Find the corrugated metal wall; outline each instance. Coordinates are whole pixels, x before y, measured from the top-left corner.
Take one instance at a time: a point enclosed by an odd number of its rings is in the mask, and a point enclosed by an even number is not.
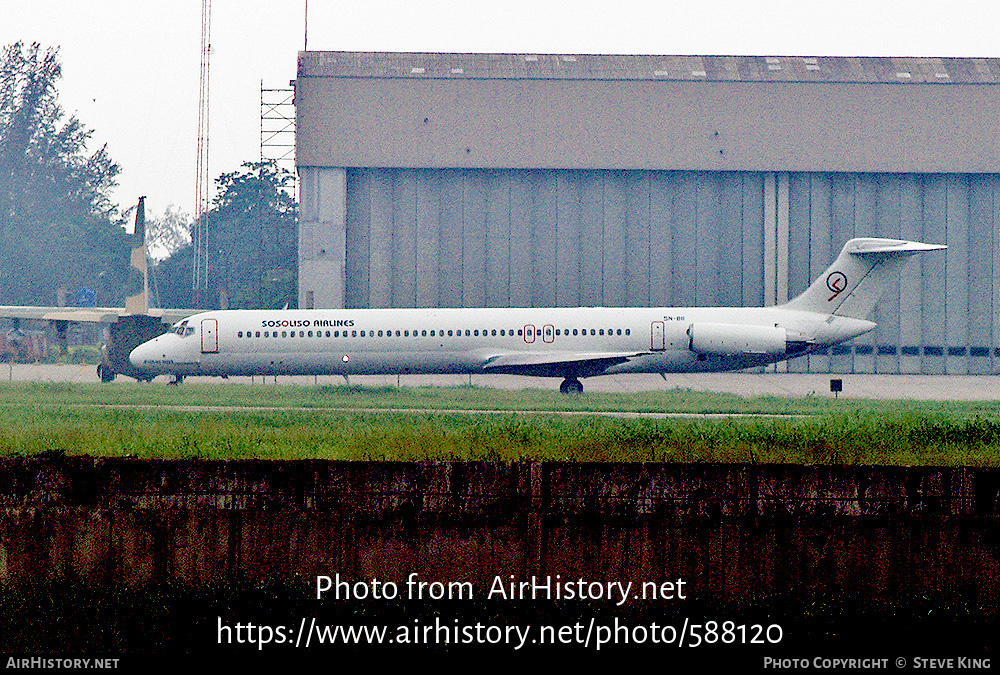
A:
[[[994,243],[1000,219],[1000,176],[959,174],[847,174],[787,173],[779,175],[753,172],[353,169],[347,171],[346,262],[345,307],[611,306],[760,306],[783,294],[786,268],[789,298],[800,292],[827,267],[846,240],[854,236],[886,236],[949,244],[947,254],[928,255],[906,267],[877,309],[878,329],[830,353],[789,361],[789,371],[838,372],[996,373],[997,309],[1000,246]]]
[[[344,303],[349,307],[760,305],[763,301],[763,239],[762,174],[746,173],[358,169],[347,171],[347,283]]]

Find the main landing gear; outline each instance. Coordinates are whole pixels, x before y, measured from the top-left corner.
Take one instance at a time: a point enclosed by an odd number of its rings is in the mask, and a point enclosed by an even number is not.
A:
[[[173,377],[174,379],[171,380],[166,384],[175,386],[180,384],[184,380],[184,376],[180,374],[174,374]]]
[[[583,385],[576,377],[568,377],[560,384],[560,392],[564,394],[583,394]]]

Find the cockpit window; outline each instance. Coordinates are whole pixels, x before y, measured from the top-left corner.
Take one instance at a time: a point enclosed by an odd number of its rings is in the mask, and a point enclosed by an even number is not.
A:
[[[194,327],[186,325],[187,321],[185,320],[172,327],[171,332],[180,336],[183,337],[193,334],[195,330]]]

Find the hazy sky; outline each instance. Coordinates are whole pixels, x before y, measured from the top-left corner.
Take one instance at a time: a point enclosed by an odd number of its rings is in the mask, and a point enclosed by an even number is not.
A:
[[[579,53],[1000,57],[1000,3],[995,0],[954,0],[948,4],[874,0],[659,0],[616,0],[604,3],[533,0],[309,0],[308,43],[309,50],[540,53]],[[127,208],[143,193],[154,216],[171,203],[191,213],[194,199],[200,52],[201,0],[0,0],[0,45],[22,40],[60,47],[64,75],[59,87],[61,105],[94,131],[92,147],[107,143],[111,157],[123,167],[114,201]],[[295,77],[296,55],[304,46],[304,0],[212,0],[212,20],[210,164],[212,179],[260,156],[260,86],[285,87]]]

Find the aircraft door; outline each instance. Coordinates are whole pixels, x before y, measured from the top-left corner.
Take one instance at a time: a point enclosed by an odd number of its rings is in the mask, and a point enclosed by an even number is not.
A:
[[[534,325],[525,325],[523,328],[523,338],[526,343],[534,343],[535,339],[535,333],[536,331]]]
[[[218,353],[218,324],[216,319],[203,319],[201,322],[201,353]]]
[[[666,345],[665,334],[665,322],[661,321],[656,321],[651,323],[651,350],[664,350]]]
[[[555,333],[553,325],[545,325],[542,329],[542,338],[545,343],[552,343],[554,340],[554,335]]]

